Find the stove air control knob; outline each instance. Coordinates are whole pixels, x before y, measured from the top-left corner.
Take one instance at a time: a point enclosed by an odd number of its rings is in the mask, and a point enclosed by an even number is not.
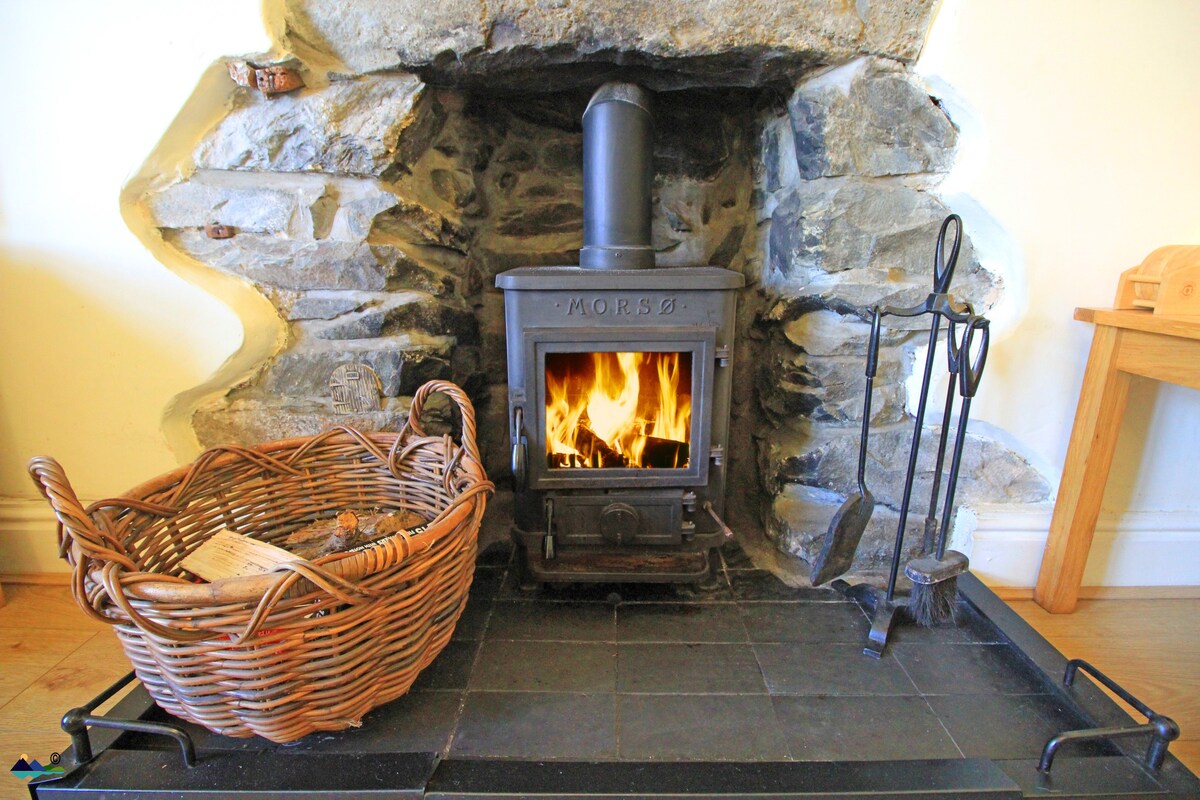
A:
[[[637,510],[626,503],[614,502],[605,507],[600,514],[600,526],[602,537],[611,544],[619,545],[632,543],[636,536],[640,525],[640,519]]]

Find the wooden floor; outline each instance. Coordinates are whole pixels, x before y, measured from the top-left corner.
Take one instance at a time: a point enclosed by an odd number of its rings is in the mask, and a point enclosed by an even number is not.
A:
[[[1082,658],[1103,671],[1156,712],[1172,717],[1181,726],[1182,738],[1171,744],[1170,750],[1195,773],[1200,774],[1200,599],[1164,599],[1080,600],[1074,614],[1052,616],[1031,600],[1009,600],[1009,605],[1063,654],[1070,658]],[[1135,713],[1138,723],[1145,720]]]
[[[23,753],[47,766],[50,753],[64,751],[70,740],[57,725],[63,711],[89,700],[130,669],[110,626],[90,620],[73,602],[68,588],[63,585],[22,585],[5,583],[3,590],[7,604],[0,609],[0,788],[0,798],[29,798],[25,784],[9,774],[9,769]]]
[[[51,753],[63,750],[70,743],[58,727],[58,716],[73,704],[84,703],[129,670],[115,637],[106,625],[89,620],[74,604],[65,586],[6,584],[3,589],[8,603],[0,610],[0,760],[5,768],[0,774],[0,798],[27,798],[25,786],[6,771],[23,753],[46,764]],[[1162,600],[1083,600],[1074,615],[1050,616],[1031,601],[1009,601],[1013,608],[1067,656],[1085,658],[1104,670],[1157,711],[1174,717],[1183,729],[1183,739],[1171,745],[1171,751],[1200,774],[1200,599]]]

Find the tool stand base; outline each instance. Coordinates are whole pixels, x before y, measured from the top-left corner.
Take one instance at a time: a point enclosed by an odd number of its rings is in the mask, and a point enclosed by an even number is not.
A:
[[[882,657],[893,627],[897,623],[903,621],[911,621],[906,598],[894,598],[888,601],[885,590],[866,583],[851,585],[839,579],[830,583],[831,587],[853,600],[867,613],[871,620],[871,627],[867,643],[863,650],[863,654],[878,660]]]

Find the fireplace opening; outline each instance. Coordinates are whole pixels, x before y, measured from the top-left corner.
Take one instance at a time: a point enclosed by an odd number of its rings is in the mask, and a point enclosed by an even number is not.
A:
[[[680,469],[689,466],[692,421],[691,354],[686,352],[598,351],[587,353],[552,353],[546,355],[545,384],[546,444],[547,467],[551,469]]]

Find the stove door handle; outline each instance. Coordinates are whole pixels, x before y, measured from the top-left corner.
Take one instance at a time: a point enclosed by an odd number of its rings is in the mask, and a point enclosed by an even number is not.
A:
[[[528,475],[528,467],[527,463],[528,453],[527,435],[524,429],[523,418],[523,407],[516,407],[513,425],[513,444],[511,464],[515,491],[523,491],[527,489]]]

